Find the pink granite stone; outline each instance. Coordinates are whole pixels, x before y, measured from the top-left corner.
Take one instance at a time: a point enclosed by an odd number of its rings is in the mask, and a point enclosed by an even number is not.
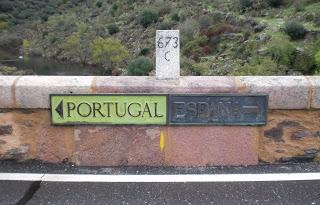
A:
[[[191,126],[185,127],[169,127],[166,133],[165,142],[165,164],[169,166],[201,166],[224,165],[253,165],[258,164],[257,142],[258,136],[257,128],[251,127],[243,127],[235,126],[231,127],[223,126]]]
[[[74,131],[74,141],[75,145],[74,160],[78,165],[99,166],[99,165],[106,166],[135,166],[137,165],[158,166],[162,165],[163,159],[163,155],[159,147],[160,128],[153,126],[113,126],[105,127],[85,126],[83,127],[76,127]]]

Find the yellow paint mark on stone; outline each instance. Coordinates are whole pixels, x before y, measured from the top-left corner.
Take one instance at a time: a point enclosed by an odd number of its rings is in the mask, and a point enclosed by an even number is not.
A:
[[[163,131],[161,131],[160,136],[160,140],[159,147],[160,145],[160,149],[162,152],[165,146],[164,134]]]
[[[236,83],[236,88],[238,93],[244,93],[246,90],[246,85],[239,79],[241,78],[236,76],[232,78],[234,78],[235,85]]]
[[[173,144],[172,139],[169,135],[169,128],[166,126],[165,128],[164,126],[161,132],[161,134],[163,138],[163,158],[164,166],[167,166],[168,164],[168,157],[172,156],[171,155],[173,146],[171,145]],[[161,136],[160,137],[161,139]]]
[[[97,77],[95,77],[97,76],[93,77],[91,84],[91,91],[92,93],[96,93],[97,91]]]

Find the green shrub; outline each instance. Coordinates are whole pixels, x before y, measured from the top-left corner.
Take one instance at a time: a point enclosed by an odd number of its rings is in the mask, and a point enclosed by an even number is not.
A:
[[[254,76],[259,75],[266,76],[281,75],[284,73],[277,64],[278,63],[274,62],[271,58],[259,57],[255,57],[252,62],[248,63],[232,72],[231,74],[237,76]]]
[[[3,75],[14,75],[17,71],[18,69],[16,67],[6,66],[0,66],[0,74]]]
[[[152,63],[150,59],[142,56],[138,57],[138,58],[131,61],[128,66],[128,75],[133,76],[141,76],[148,75],[148,74],[153,68],[153,67]]]
[[[115,16],[119,16],[123,11],[123,2],[121,0],[119,1],[114,1],[113,5],[112,3],[111,11],[111,15],[115,17]]]
[[[103,4],[101,1],[97,1],[96,3],[96,7],[101,8]]]
[[[268,4],[272,7],[278,7],[284,4],[284,1],[282,0],[267,0]]]
[[[145,10],[140,14],[139,19],[140,24],[146,28],[150,25],[150,24],[155,23],[158,21],[159,17],[158,13],[155,11],[151,9],[147,9]]]
[[[316,69],[319,73],[320,75],[320,50],[316,53],[315,58],[315,62],[317,67],[316,68]]]
[[[17,16],[17,18],[22,19],[24,20],[29,18],[33,16],[34,15],[34,11],[30,9],[28,9],[21,11]]]
[[[47,7],[45,8],[41,11],[45,14],[52,15],[56,12],[54,7]]]
[[[316,13],[318,14],[314,14],[317,16],[313,19],[313,21],[315,25],[316,26],[320,27],[320,13]]]
[[[38,16],[40,17],[42,21],[47,21],[50,15],[43,13]]]
[[[192,65],[192,70],[195,75],[201,76],[210,75],[210,72],[211,68],[210,63],[206,62],[199,62],[201,63],[196,63]]]
[[[180,21],[180,16],[178,11],[175,11],[175,12],[171,14],[171,19],[174,21]]]
[[[198,36],[193,39],[193,40],[186,42],[182,49],[182,53],[187,56],[191,56],[193,53],[197,53],[200,54],[199,50],[200,51],[201,50],[200,46],[203,45],[207,44],[208,40],[209,39],[205,36]]]
[[[243,12],[249,8],[253,5],[253,0],[240,0],[240,10]]]
[[[3,0],[5,1],[0,2],[0,11],[5,12],[7,12],[13,10],[14,6],[13,3],[7,0]]]
[[[162,16],[171,12],[172,8],[171,2],[170,1],[166,1],[166,2],[162,0],[156,0],[153,6],[154,8],[158,13],[158,14]]]
[[[180,9],[175,9],[170,15],[172,21],[178,21],[182,22],[186,20],[187,16],[190,16],[186,14],[187,12],[187,11]]]
[[[107,27],[109,34],[112,35],[119,32],[119,27],[115,24],[109,24]]]
[[[0,20],[0,31],[7,29],[9,26],[8,22]]]
[[[150,52],[150,48],[144,48],[140,51],[140,55],[144,55],[144,56],[149,54]]]
[[[119,8],[117,4],[118,3],[114,3],[111,8],[111,13],[115,13],[118,9]]]
[[[271,56],[273,60],[279,64],[286,65],[290,65],[291,61],[292,61],[295,50],[295,48],[291,42],[287,38],[283,37],[275,37],[267,44],[268,52]]]
[[[310,74],[314,71],[313,70],[315,64],[315,60],[311,53],[307,50],[297,50],[294,55],[294,57],[291,63],[291,64],[290,68],[294,70],[294,71],[298,71],[305,75]]]
[[[181,64],[181,75],[184,76],[188,76],[192,75],[192,69],[193,71],[192,67],[195,63],[195,61],[182,55],[180,60]]]
[[[182,42],[185,42],[192,39],[195,35],[199,33],[200,29],[200,25],[199,25],[198,21],[197,21],[193,19],[187,19],[186,21],[181,24],[179,29],[180,31]]]
[[[170,22],[161,22],[158,27],[159,30],[170,30],[172,26]]]
[[[300,39],[304,38],[307,32],[305,28],[301,23],[293,21],[288,21],[290,22],[286,22],[284,26],[284,32],[292,38],[290,39],[297,40],[295,39]]]
[[[7,31],[9,30],[5,30],[0,33],[0,47],[5,48],[19,48],[21,46],[22,42],[21,37],[16,34],[18,33],[14,33]]]
[[[293,4],[295,11],[296,12],[300,12],[305,10],[305,2],[298,0],[296,1],[294,1]]]
[[[5,14],[0,14],[0,21],[7,21],[11,19],[11,17],[9,15]]]
[[[199,24],[201,29],[205,29],[212,25],[213,20],[210,16],[206,15],[202,16],[199,18]]]
[[[314,54],[312,55],[316,55],[318,52],[319,50],[320,52],[320,39],[316,39],[313,41],[307,42],[304,46]]]

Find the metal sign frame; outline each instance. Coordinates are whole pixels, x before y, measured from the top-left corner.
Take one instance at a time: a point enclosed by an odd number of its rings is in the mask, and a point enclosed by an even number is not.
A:
[[[218,122],[198,123],[194,122],[190,123],[179,123],[171,122],[171,115],[169,114],[168,124],[170,125],[179,126],[195,125],[208,126],[216,125],[217,126],[257,126],[266,125],[266,124],[268,120],[268,106],[269,96],[266,94],[260,93],[256,94],[252,94],[248,93],[242,94],[236,93],[238,94],[226,93],[209,94],[203,93],[199,93],[195,94],[170,94],[169,96],[168,105],[167,109],[170,114],[172,109],[173,104],[172,102],[172,98],[177,96],[180,97],[261,97],[265,98],[265,110],[263,118],[266,120],[262,122]]]
[[[90,94],[49,94],[50,111],[51,125],[56,126],[64,126],[75,125],[100,126],[163,126],[168,125],[169,115],[167,110],[168,106],[169,95],[167,94],[155,93],[157,94],[151,93],[152,94],[142,93],[99,93],[95,94],[94,93]],[[166,124],[117,124],[99,123],[90,123],[74,122],[70,122],[58,124],[53,122],[52,97],[54,97],[55,96],[165,96],[166,98],[166,117],[165,115],[166,120]]]
[[[236,93],[237,94],[228,93],[206,94],[207,93],[185,94],[171,94],[153,93],[147,94],[149,93],[99,93],[95,94],[49,94],[50,109],[51,125],[56,126],[84,125],[92,126],[96,125],[97,126],[172,126],[186,126],[190,125],[190,126],[194,125],[203,126],[210,126],[214,125],[219,126],[257,126],[266,125],[268,118],[268,104],[269,96],[266,94],[257,93],[259,94],[252,94],[246,93],[242,94]],[[95,123],[70,122],[62,123],[54,123],[53,118],[52,97],[56,96],[162,96],[166,97],[166,124],[121,124]],[[171,122],[172,98],[177,96],[186,97],[261,97],[265,98],[265,110],[263,118],[266,120],[262,122],[245,122],[241,123],[223,122],[198,123],[179,123]]]

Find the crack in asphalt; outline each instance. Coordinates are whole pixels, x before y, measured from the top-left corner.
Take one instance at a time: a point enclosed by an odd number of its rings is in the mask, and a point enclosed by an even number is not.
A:
[[[43,177],[46,175],[44,174],[43,174],[40,179],[39,181],[34,181],[26,191],[24,195],[16,204],[17,205],[26,205],[33,197],[36,192],[40,189]]]

